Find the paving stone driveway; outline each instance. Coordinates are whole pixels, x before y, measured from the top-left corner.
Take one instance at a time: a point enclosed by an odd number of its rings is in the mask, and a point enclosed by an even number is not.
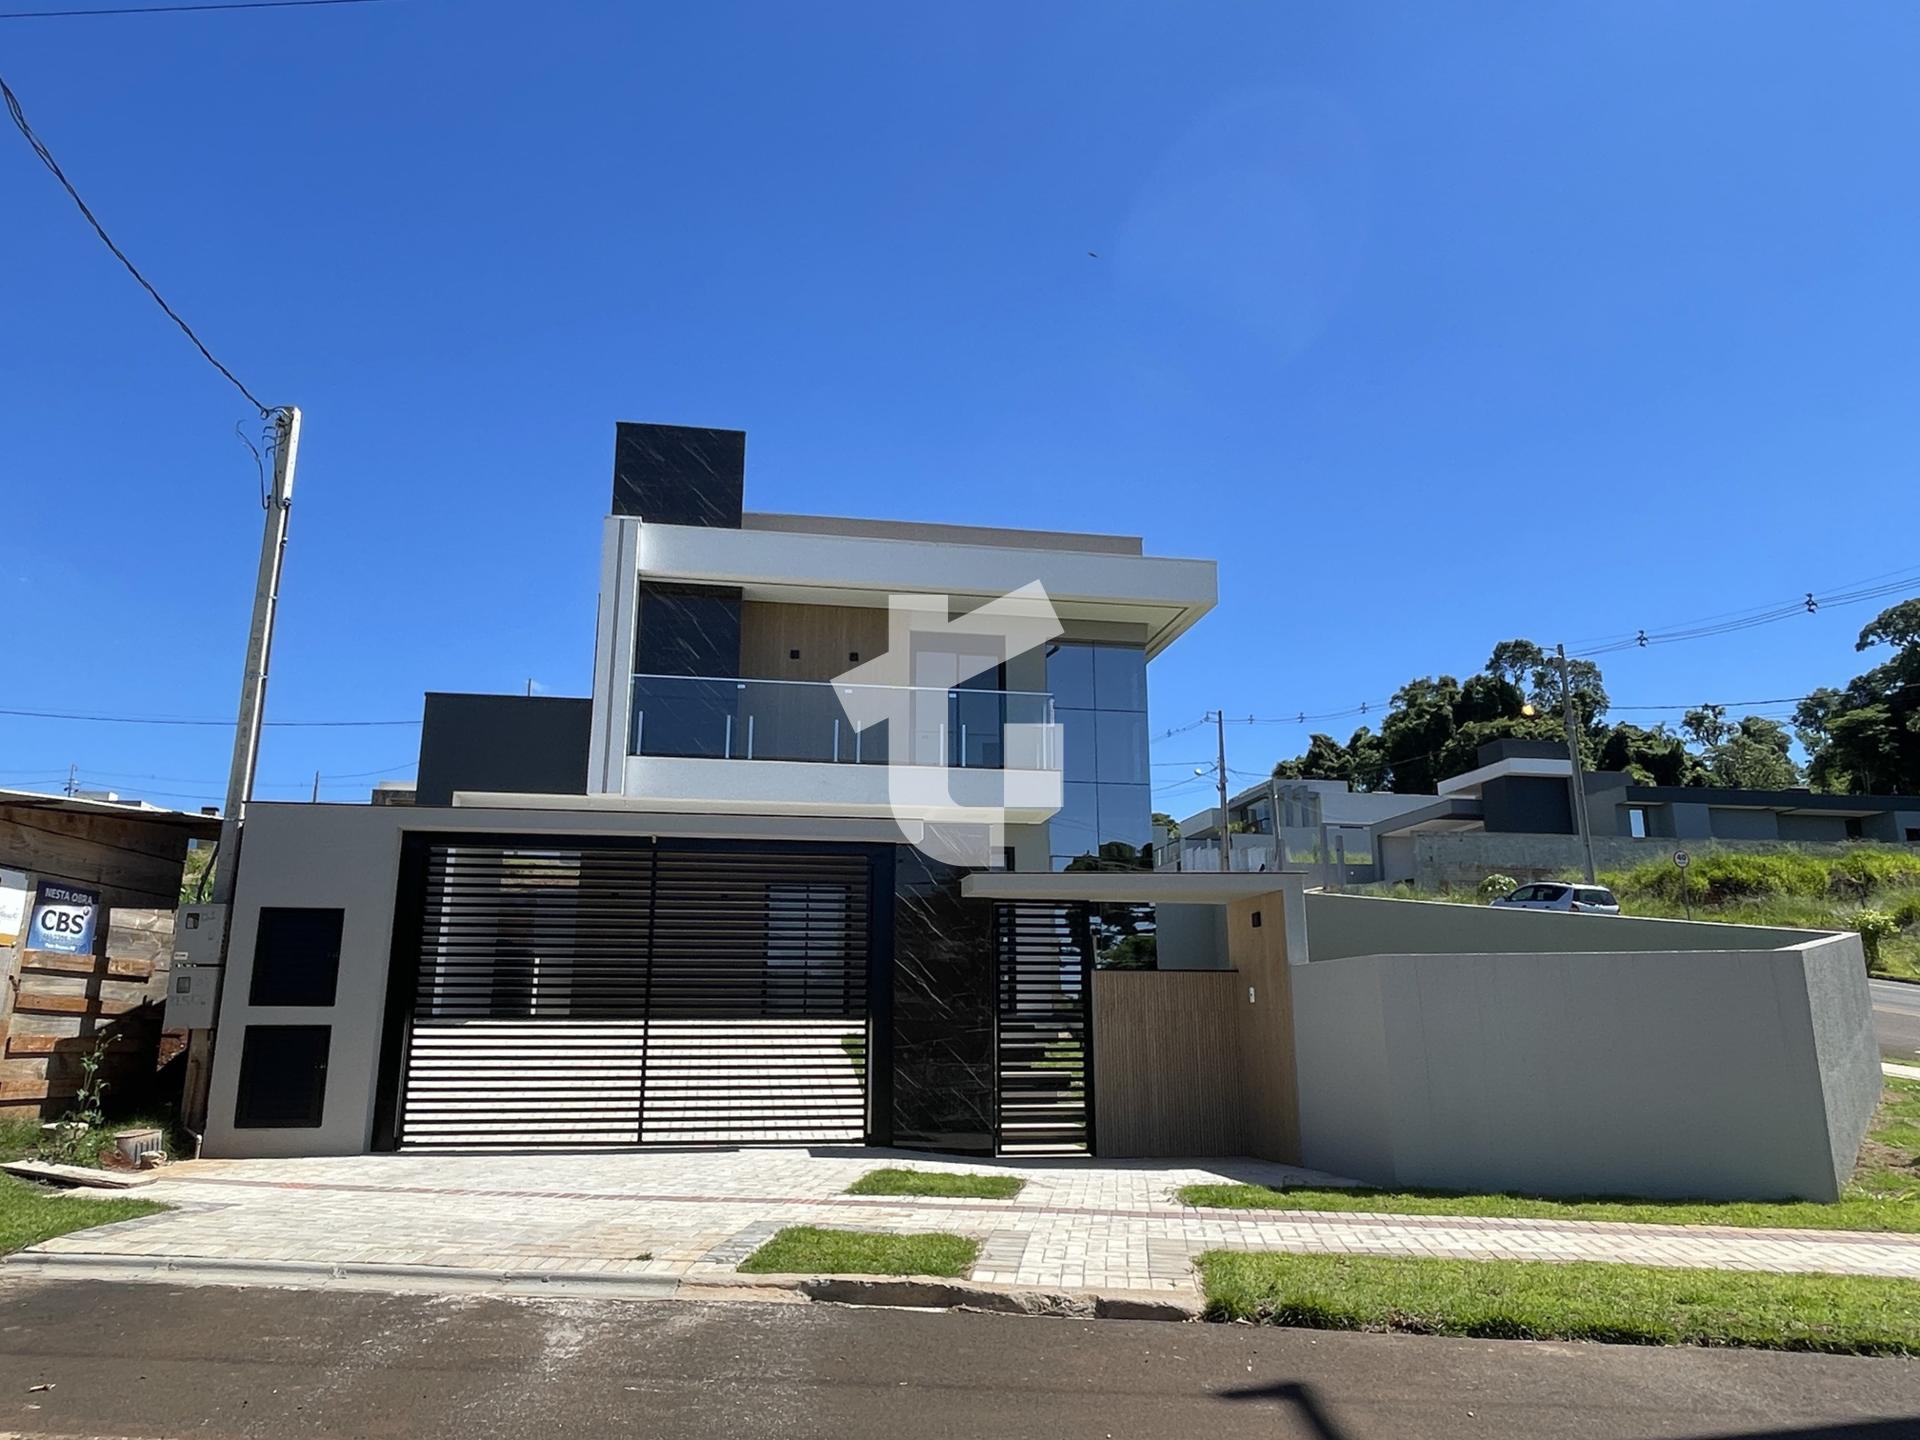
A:
[[[1390,1255],[1625,1261],[1667,1266],[1876,1274],[1920,1279],[1920,1236],[1554,1221],[1190,1209],[1172,1198],[1181,1184],[1215,1180],[1279,1183],[1333,1178],[1256,1161],[946,1163],[895,1152],[799,1149],[506,1156],[389,1155],[293,1160],[203,1161],[177,1165],[143,1193],[177,1208],[165,1214],[68,1235],[35,1247],[39,1253],[149,1260],[441,1266],[562,1275],[658,1276],[722,1281],[775,1228],[800,1223],[895,1231],[953,1230],[984,1241],[972,1279],[1060,1289],[1192,1292],[1192,1256],[1209,1248]],[[855,1197],[842,1193],[855,1178],[879,1164],[1017,1174],[1029,1185],[1012,1201]]]

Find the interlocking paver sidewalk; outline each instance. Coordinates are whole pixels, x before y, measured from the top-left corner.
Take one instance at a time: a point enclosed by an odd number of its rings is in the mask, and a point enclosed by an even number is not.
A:
[[[964,1163],[875,1151],[774,1150],[543,1156],[388,1155],[296,1160],[204,1161],[174,1166],[144,1194],[177,1208],[164,1214],[68,1235],[34,1248],[41,1254],[150,1260],[440,1266],[560,1275],[729,1277],[760,1236],[795,1222],[894,1231],[948,1230],[985,1241],[972,1279],[1057,1289],[1192,1290],[1192,1257],[1210,1248],[1388,1255],[1619,1261],[1665,1266],[1871,1274],[1920,1279],[1920,1235],[1466,1217],[1191,1209],[1173,1198],[1181,1185],[1212,1181],[1340,1183],[1333,1177],[1255,1161]],[[848,1196],[843,1191],[858,1176],[880,1164],[1019,1174],[1029,1185],[1012,1201]]]

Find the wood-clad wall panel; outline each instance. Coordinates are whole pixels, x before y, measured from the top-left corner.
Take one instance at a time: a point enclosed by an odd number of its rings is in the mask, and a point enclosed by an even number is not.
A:
[[[1257,899],[1237,901],[1228,907],[1228,957],[1238,973],[1239,991],[1236,997],[1244,1131],[1247,1152],[1259,1158],[1298,1164],[1300,1143],[1291,979],[1287,953],[1284,896],[1278,892]]]
[[[748,601],[741,604],[740,677],[808,681],[830,681],[854,665],[877,657],[888,649],[888,611],[884,608],[794,604]]]
[[[1240,977],[1229,971],[1097,971],[1094,978],[1095,1141],[1098,1155],[1112,1158],[1235,1155],[1245,1151],[1237,1090],[1241,1080],[1238,1021],[1233,1002]]]

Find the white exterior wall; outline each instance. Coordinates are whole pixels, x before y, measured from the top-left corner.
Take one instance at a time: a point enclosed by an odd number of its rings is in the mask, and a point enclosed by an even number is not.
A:
[[[1303,1163],[1380,1185],[1575,1195],[1833,1200],[1846,1182],[1880,1089],[1863,958],[1856,936],[1826,936],[1777,950],[1369,954],[1315,962],[1292,971]]]
[[[630,810],[259,804],[250,805],[232,915],[230,950],[223,989],[204,1153],[212,1158],[359,1154],[369,1149],[389,972],[402,836],[408,831],[702,837],[897,843],[901,836],[892,822],[641,813]],[[330,1025],[332,1030],[322,1125],[317,1128],[235,1129],[234,1120],[244,1030],[249,1025]],[[336,1001],[331,1007],[253,1007],[247,999],[262,906],[329,907],[345,911]]]

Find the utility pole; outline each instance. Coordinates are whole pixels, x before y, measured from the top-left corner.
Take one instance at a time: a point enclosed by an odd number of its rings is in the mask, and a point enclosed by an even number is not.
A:
[[[285,550],[301,420],[299,408],[285,405],[273,413],[275,439],[272,487],[267,503],[228,785],[215,863],[213,903],[231,905],[238,869],[244,816],[256,775],[271,647]],[[189,1035],[183,1101],[183,1117],[188,1130],[204,1131],[210,1086],[214,1031],[197,1029]],[[223,969],[228,943],[223,942],[221,957]]]
[[[1570,780],[1572,808],[1583,850],[1585,879],[1590,884],[1596,881],[1594,853],[1584,786],[1584,774],[1568,661],[1563,644],[1555,647],[1563,694],[1563,717],[1571,766]]]
[[[77,789],[77,764],[70,764],[68,777],[65,788],[66,795],[70,798],[76,795]]]
[[[311,799],[312,803],[318,804],[321,781],[321,772],[316,770],[314,778]]]
[[[1214,711],[1212,717],[1216,721],[1217,743],[1217,762],[1216,766],[1221,850],[1221,873],[1231,873],[1231,842],[1228,818],[1228,776],[1224,738],[1224,711]]]

